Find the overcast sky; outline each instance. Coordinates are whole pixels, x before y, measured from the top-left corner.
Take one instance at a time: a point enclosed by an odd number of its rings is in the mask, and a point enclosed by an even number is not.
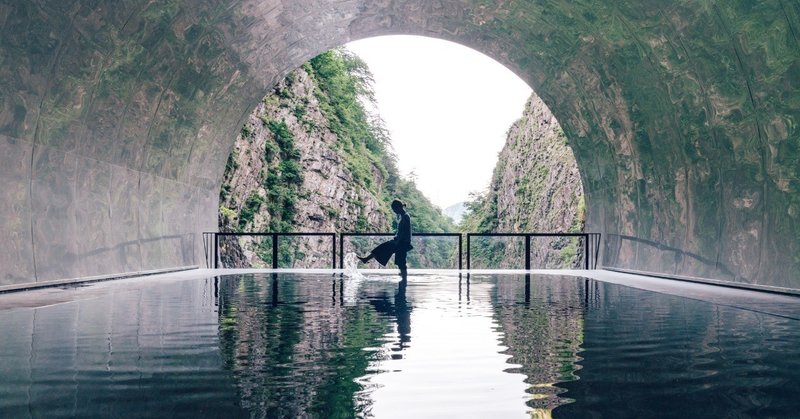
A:
[[[345,46],[366,61],[374,76],[379,111],[391,134],[401,173],[405,175],[413,171],[416,175],[418,188],[435,204],[443,208],[468,199],[469,192],[486,190],[509,126],[521,116],[525,103],[532,90],[512,72],[492,59],[472,49],[453,43],[436,39],[412,36],[385,36],[352,42]]]

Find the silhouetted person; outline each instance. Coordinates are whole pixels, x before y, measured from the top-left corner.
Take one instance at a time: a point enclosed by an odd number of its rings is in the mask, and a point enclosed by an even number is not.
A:
[[[410,218],[405,209],[405,204],[401,201],[396,199],[391,202],[391,208],[398,216],[397,230],[394,238],[379,245],[374,249],[366,257],[357,257],[361,262],[366,263],[373,258],[383,266],[386,266],[393,253],[395,256],[394,260],[404,281],[407,277],[407,252],[414,248],[411,244],[411,223]]]

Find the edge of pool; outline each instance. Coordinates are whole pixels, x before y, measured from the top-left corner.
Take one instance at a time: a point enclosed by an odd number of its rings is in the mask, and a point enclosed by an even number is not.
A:
[[[582,276],[603,281],[608,279],[603,277],[602,273],[610,274],[614,273],[619,274],[673,281],[680,283],[691,283],[735,289],[796,297],[800,297],[800,289],[717,280],[709,278],[675,275],[653,272],[611,267],[600,267],[596,269],[585,270],[563,269],[536,269],[532,270],[516,269],[505,269],[491,270],[479,269],[469,270],[447,269],[440,270],[420,269],[409,269],[410,274],[447,274],[452,275],[511,274],[540,274]],[[95,276],[65,279],[32,283],[4,285],[0,286],[0,294],[25,291],[46,288],[143,277],[180,272],[192,271],[212,275],[255,273],[321,273],[337,275],[345,274],[343,269],[294,269],[290,268],[276,269],[256,269],[250,268],[228,269],[212,269],[202,268],[197,265],[177,267]],[[361,273],[393,275],[397,270],[389,269],[360,269]]]
[[[148,276],[169,273],[179,272],[199,269],[199,265],[192,265],[190,266],[176,267],[142,271],[138,271],[123,273],[104,275],[84,277],[20,284],[6,285],[0,286],[0,294],[14,292],[18,292],[44,288],[97,282]]]
[[[753,284],[729,281],[716,280],[710,278],[687,276],[667,274],[646,271],[609,267],[602,267],[599,270],[635,275],[671,280],[711,285],[740,289],[785,295],[800,296],[800,290],[774,286]]]

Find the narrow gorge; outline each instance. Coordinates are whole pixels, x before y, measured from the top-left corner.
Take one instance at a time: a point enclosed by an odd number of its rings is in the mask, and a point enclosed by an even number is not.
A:
[[[248,117],[228,159],[220,196],[219,227],[221,232],[393,232],[394,225],[389,203],[395,196],[407,201],[415,232],[579,232],[583,230],[583,191],[574,156],[556,119],[534,93],[529,100],[520,119],[510,127],[488,191],[467,204],[468,211],[458,227],[418,190],[413,181],[400,176],[388,134],[379,117],[368,112],[365,103],[374,108],[371,72],[360,58],[342,48],[321,54],[294,71],[274,88]],[[279,267],[330,267],[331,242],[326,237],[281,238]],[[222,237],[221,260],[225,267],[271,267],[272,242],[258,237]],[[416,238],[410,259],[411,267],[451,268],[456,266],[456,242],[429,238]],[[533,260],[541,267],[570,267],[579,261],[581,248],[575,240],[543,240],[532,249]],[[474,256],[488,267],[519,267],[520,247],[515,241],[496,240],[478,245]],[[363,252],[383,238],[353,238],[348,249]]]
[[[509,129],[505,145],[501,151],[488,189],[467,204],[467,211],[460,227],[465,232],[500,233],[540,232],[545,233],[579,233],[584,231],[585,208],[581,178],[572,150],[564,133],[555,117],[534,92],[526,104],[522,116]],[[531,266],[535,268],[577,268],[582,260],[583,244],[579,238],[534,238],[531,247]],[[519,268],[523,259],[524,245],[521,238],[495,239],[476,241],[473,253],[479,267]]]
[[[394,217],[389,207],[391,200],[398,196],[404,200],[413,216],[414,231],[435,232],[453,231],[455,227],[416,187],[413,181],[400,176],[386,131],[378,117],[369,113],[362,102],[372,100],[372,77],[363,61],[341,48],[321,54],[291,73],[268,94],[248,117],[229,157],[220,194],[219,229],[223,232],[392,232]],[[282,239],[279,267],[329,267],[331,243],[327,240],[312,238]],[[271,260],[271,242],[253,237],[223,240],[221,253],[223,265],[231,267],[266,267]],[[454,257],[443,243],[414,243],[418,250],[411,263],[442,263]],[[363,252],[379,239],[353,241],[354,250]]]

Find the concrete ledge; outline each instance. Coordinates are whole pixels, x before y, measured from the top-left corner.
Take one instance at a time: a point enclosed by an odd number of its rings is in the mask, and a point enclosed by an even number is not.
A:
[[[49,287],[54,287],[66,285],[80,284],[121,279],[143,276],[147,276],[168,273],[198,269],[199,265],[192,265],[190,266],[178,267],[141,271],[104,275],[85,277],[57,280],[32,283],[19,284],[0,286],[0,293],[17,292]]]
[[[787,295],[800,296],[800,290],[788,288],[763,285],[752,284],[718,280],[709,278],[675,275],[653,272],[610,267],[602,267],[601,270],[651,277],[665,279],[688,282],[705,284],[733,288],[773,293]]]

